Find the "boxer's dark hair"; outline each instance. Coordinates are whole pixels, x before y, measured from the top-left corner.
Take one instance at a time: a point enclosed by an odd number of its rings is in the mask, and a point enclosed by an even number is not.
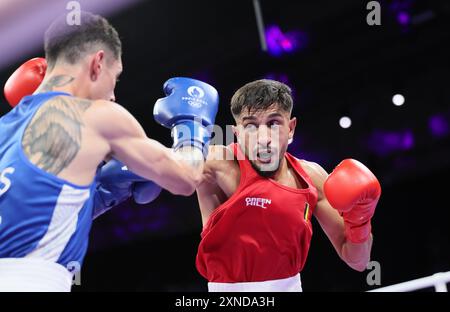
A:
[[[45,33],[45,49],[46,59],[50,68],[53,67],[57,59],[62,58],[70,64],[75,64],[82,57],[85,52],[89,52],[93,47],[98,46],[106,48],[111,51],[115,59],[119,59],[122,52],[122,46],[121,41],[117,32],[111,24],[104,17],[87,12],[80,12],[80,21],[79,25],[71,25],[67,22],[65,14],[54,21],[49,27]]]
[[[267,109],[273,105],[277,105],[280,110],[291,113],[293,105],[292,92],[290,88],[286,84],[272,80],[262,79],[264,80],[259,80],[248,83],[236,91],[231,100],[231,111],[235,119],[240,116],[243,110],[247,110],[249,112],[255,112]]]

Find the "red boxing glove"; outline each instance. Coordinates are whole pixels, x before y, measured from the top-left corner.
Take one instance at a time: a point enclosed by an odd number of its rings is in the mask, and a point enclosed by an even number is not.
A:
[[[43,80],[46,72],[47,66],[47,61],[43,58],[33,58],[22,65],[15,71],[7,81],[5,85],[4,90],[5,97],[10,105],[14,107],[18,104],[23,97],[29,95],[33,94],[34,92],[39,86]]]
[[[371,231],[371,225],[370,221],[374,213],[376,206],[381,194],[381,187],[375,175],[366,167],[361,163],[353,159],[345,159],[338,165],[328,177],[324,184],[324,192],[326,197],[330,204],[342,214],[345,225],[345,234],[347,239],[354,243],[360,243],[364,242],[369,238]]]

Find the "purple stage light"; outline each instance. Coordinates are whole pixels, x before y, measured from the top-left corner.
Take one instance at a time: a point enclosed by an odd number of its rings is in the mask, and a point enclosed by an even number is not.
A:
[[[404,30],[407,30],[406,26],[410,25],[411,23],[411,12],[412,8],[414,5],[415,0],[394,0],[389,4],[388,8],[393,17],[395,18],[398,24],[404,28]]]
[[[411,149],[414,145],[414,137],[412,131],[405,131],[401,137],[401,143],[400,145],[401,149],[406,150],[407,150]]]
[[[280,41],[284,39],[284,36],[281,30],[278,26],[271,26],[267,28],[266,33],[266,38],[268,51],[271,55],[276,56],[280,56],[283,52],[283,50],[279,43]]]
[[[286,51],[291,51],[293,49],[293,45],[292,42],[287,39],[283,39],[281,42],[281,44],[282,48]]]
[[[397,21],[400,25],[405,26],[409,24],[410,22],[410,15],[406,12],[402,11],[397,14]]]
[[[265,34],[266,38],[268,53],[274,56],[279,56],[286,53],[291,53],[302,49],[306,47],[307,41],[307,37],[305,33],[298,31],[294,31],[286,33],[283,33],[279,26],[274,25],[267,27]]]
[[[447,119],[442,115],[437,114],[430,117],[428,122],[428,126],[430,131],[433,136],[437,137],[441,137],[445,136],[449,134],[449,123]]]
[[[380,156],[386,156],[394,152],[399,151],[405,151],[409,150],[413,148],[415,143],[415,139],[412,130],[406,129],[407,130],[395,131],[375,130],[369,137],[369,138],[366,142],[368,148],[375,153]]]

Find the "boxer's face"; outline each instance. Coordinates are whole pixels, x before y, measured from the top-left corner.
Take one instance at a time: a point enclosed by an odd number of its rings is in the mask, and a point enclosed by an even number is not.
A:
[[[114,91],[118,78],[122,71],[122,62],[120,56],[119,59],[113,57],[110,52],[98,51],[93,57],[89,65],[90,78],[91,82],[91,98],[96,100],[99,99],[112,101],[116,101]]]
[[[237,120],[237,125],[234,129],[235,134],[242,149],[254,168],[260,175],[268,177],[273,176],[278,170],[288,146],[289,139],[293,138],[296,122],[295,118],[290,119],[290,113],[280,110],[278,105],[274,104],[266,110],[254,112],[243,111]]]

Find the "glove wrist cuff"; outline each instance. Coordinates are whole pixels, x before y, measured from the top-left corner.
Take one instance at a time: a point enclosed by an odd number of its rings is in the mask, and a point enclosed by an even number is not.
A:
[[[203,126],[201,122],[194,120],[182,120],[172,127],[172,131],[173,143],[173,148],[177,150],[183,147],[190,146],[200,149],[203,155],[204,159],[206,159],[208,152],[209,145],[211,134],[207,127]]]
[[[360,225],[354,225],[349,222],[344,220],[345,224],[345,235],[347,239],[353,243],[364,243],[370,237],[371,231],[371,224],[370,220]]]

